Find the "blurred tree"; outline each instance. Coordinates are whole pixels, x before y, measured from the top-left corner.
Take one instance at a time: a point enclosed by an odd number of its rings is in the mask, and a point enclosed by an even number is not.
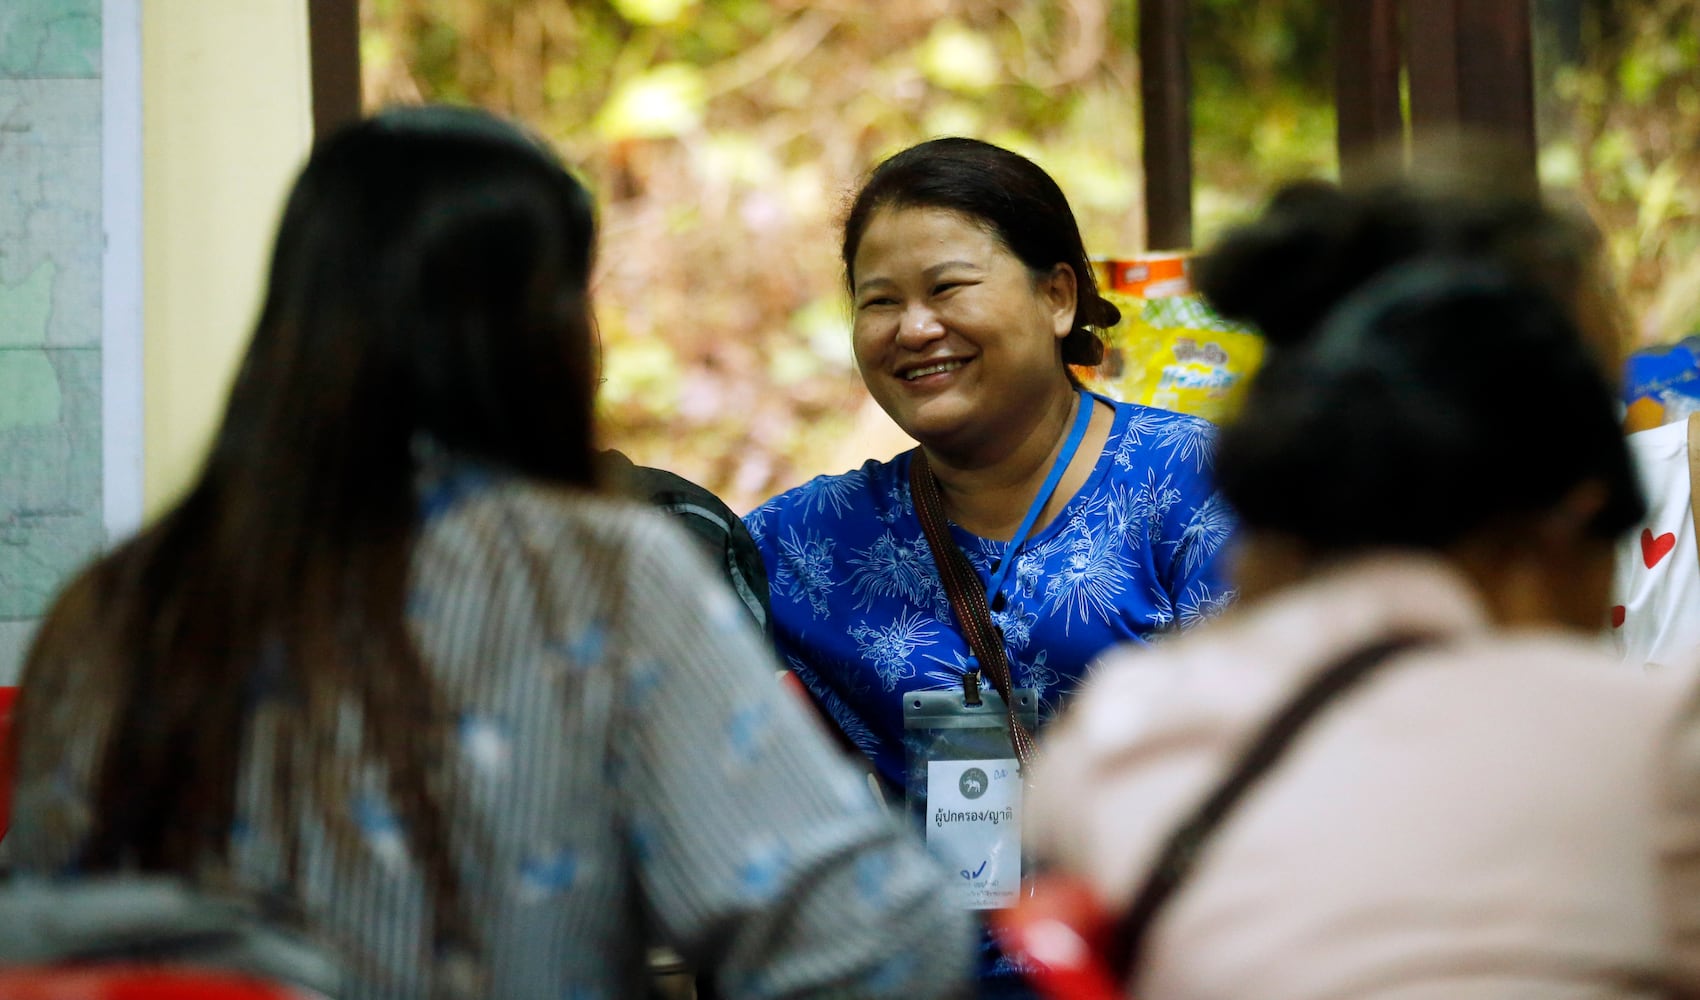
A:
[[[1551,59],[1550,111],[1544,111],[1542,177],[1550,188],[1572,191],[1599,222],[1610,244],[1638,325],[1638,343],[1666,342],[1700,330],[1700,6],[1689,0],[1565,0],[1566,15],[1554,28],[1574,34],[1573,49],[1564,53],[1562,33],[1554,45],[1562,48]]]

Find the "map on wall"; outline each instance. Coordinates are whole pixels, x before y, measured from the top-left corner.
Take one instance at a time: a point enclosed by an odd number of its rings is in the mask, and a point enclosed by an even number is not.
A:
[[[19,656],[37,618],[68,575],[104,542],[102,498],[102,161],[101,0],[6,0],[0,7],[0,684],[13,682]]]

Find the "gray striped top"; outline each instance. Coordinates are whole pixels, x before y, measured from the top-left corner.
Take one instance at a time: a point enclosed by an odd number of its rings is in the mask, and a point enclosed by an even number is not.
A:
[[[453,463],[426,479],[422,493],[427,522],[414,556],[411,617],[421,650],[456,717],[458,753],[446,798],[452,841],[490,997],[588,1000],[641,994],[646,945],[662,940],[716,975],[723,993],[737,997],[840,996],[917,998],[954,993],[971,976],[971,919],[948,904],[943,873],[896,819],[887,815],[801,707],[775,681],[776,664],[741,609],[681,530],[637,506],[565,493]],[[292,822],[302,845],[297,891],[313,928],[343,948],[354,974],[352,998],[417,998],[432,993],[425,881],[385,797],[380,775],[364,773],[346,810],[361,836],[329,838],[305,797]],[[19,790],[9,851],[20,870],[55,871],[74,855],[91,753],[77,753],[68,779]],[[244,751],[243,817],[233,835],[234,876],[242,886],[264,890],[284,881],[279,817],[269,807],[272,742],[258,725]]]

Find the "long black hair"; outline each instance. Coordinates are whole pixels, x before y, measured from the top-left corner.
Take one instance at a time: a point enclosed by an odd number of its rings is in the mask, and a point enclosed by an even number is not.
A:
[[[88,754],[93,786],[88,836],[74,860],[85,871],[119,868],[195,873],[226,856],[235,818],[240,749],[261,704],[274,713],[281,746],[277,795],[312,795],[333,831],[346,830],[347,775],[333,767],[341,713],[358,708],[363,756],[381,766],[440,905],[458,892],[443,836],[438,772],[449,726],[406,626],[407,569],[420,518],[414,487],[422,450],[449,449],[567,488],[591,487],[593,351],[587,289],[595,234],[591,198],[544,146],[513,127],[476,111],[437,107],[392,110],[332,134],[317,145],[289,197],[276,242],[264,304],[206,464],[183,498],[151,526],[81,573],[55,602],[27,658],[19,705],[19,778],[43,780],[71,754]]]

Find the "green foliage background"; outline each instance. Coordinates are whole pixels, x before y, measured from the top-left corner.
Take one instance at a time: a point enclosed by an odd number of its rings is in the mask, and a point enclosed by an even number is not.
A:
[[[520,117],[557,144],[600,198],[603,231],[597,293],[607,375],[602,405],[607,443],[709,485],[740,511],[813,473],[837,471],[894,448],[853,372],[836,223],[859,177],[883,156],[932,134],[972,134],[1027,153],[1058,178],[1079,215],[1091,253],[1114,256],[1143,250],[1135,0],[366,0],[361,14],[368,104],[426,99],[475,103]],[[1540,0],[1541,9],[1561,10],[1570,52],[1542,51],[1544,177],[1574,192],[1605,224],[1647,338],[1667,338],[1691,328],[1700,309],[1700,77],[1700,16],[1691,0]],[[1189,42],[1194,70],[1195,211],[1200,242],[1253,206],[1279,181],[1334,171],[1330,2],[1323,0],[1194,0]]]

